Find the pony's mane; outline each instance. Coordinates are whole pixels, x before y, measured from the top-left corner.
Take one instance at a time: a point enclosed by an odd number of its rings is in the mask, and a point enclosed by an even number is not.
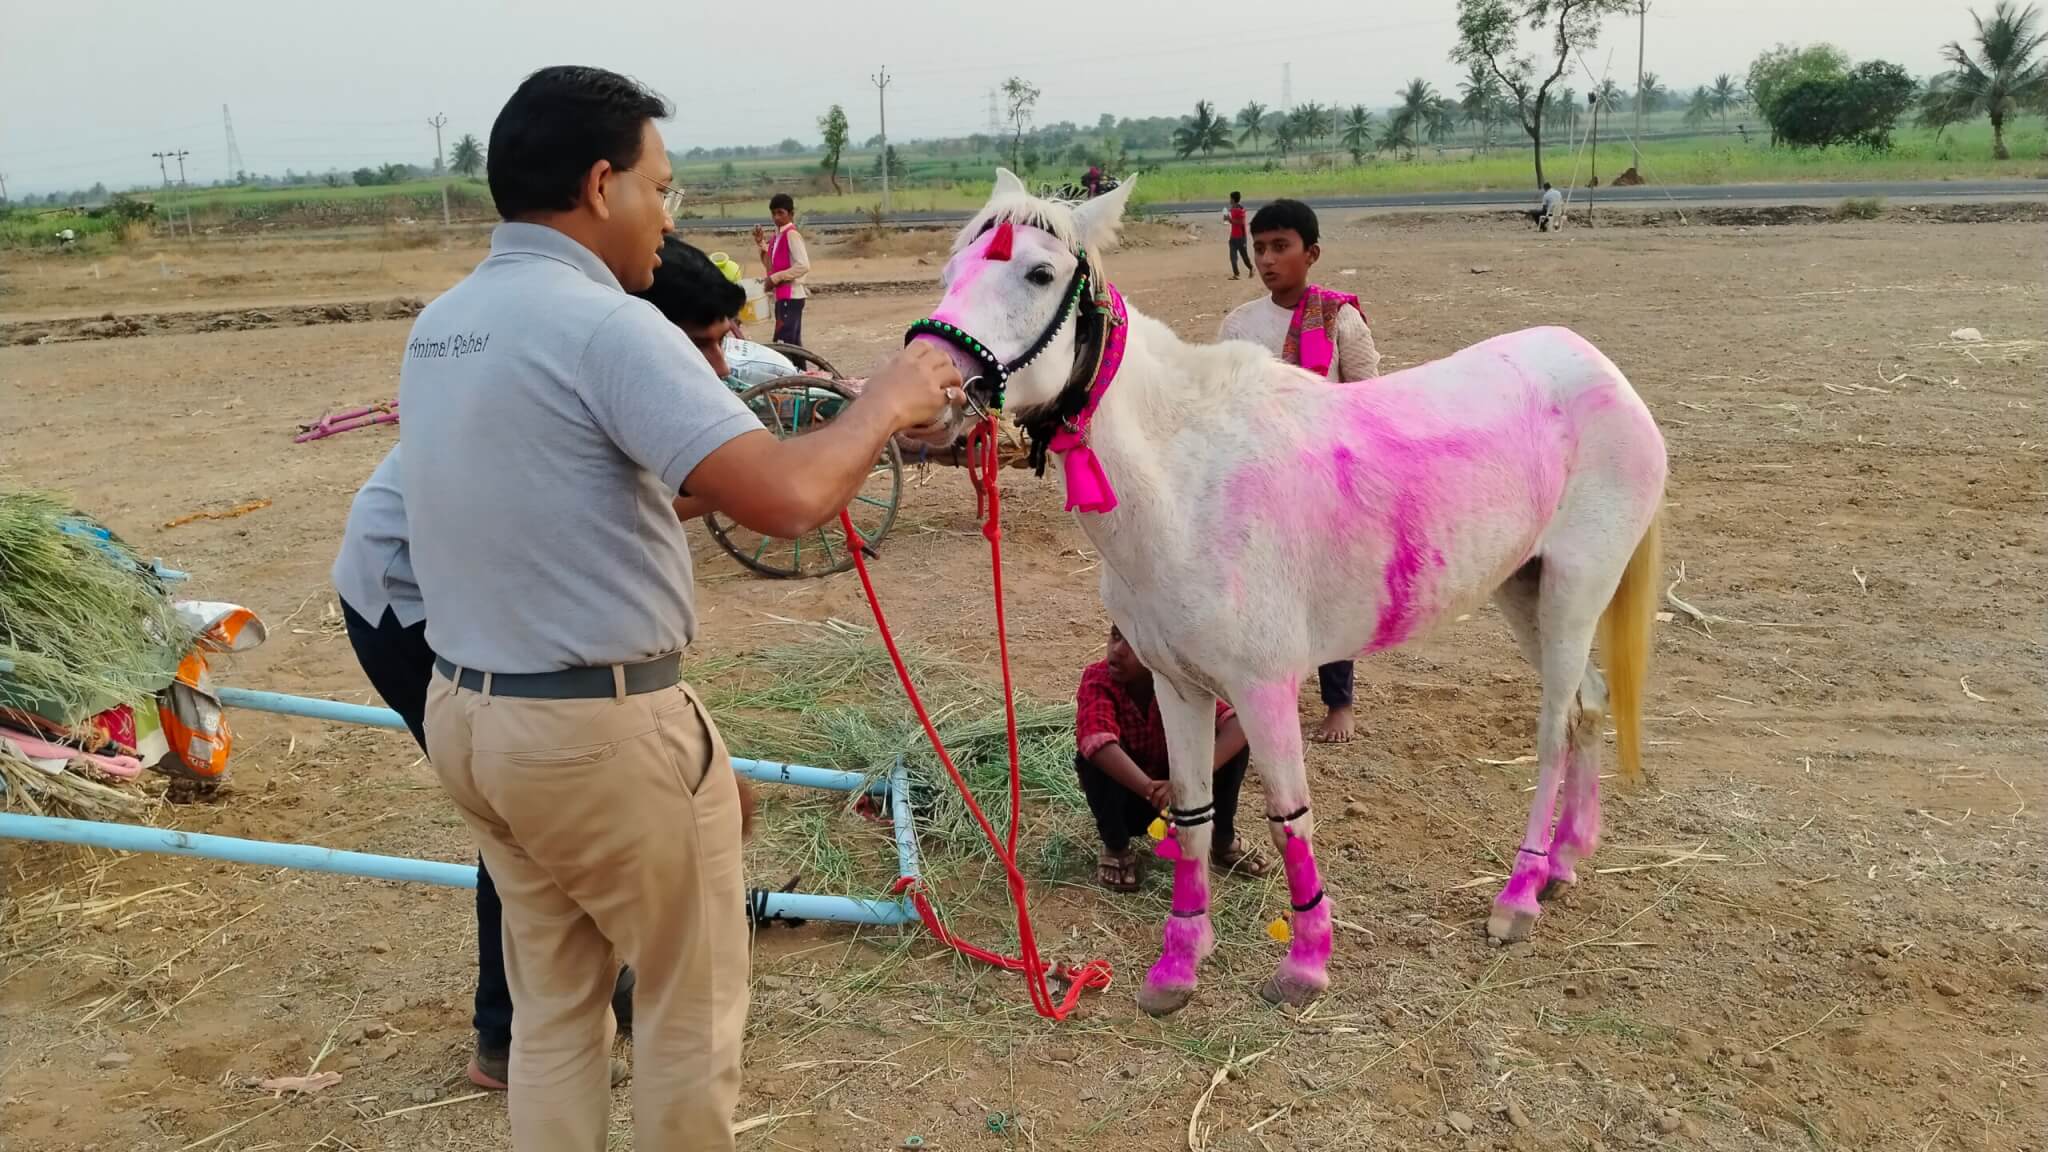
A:
[[[1078,252],[1082,241],[1072,205],[1063,201],[1039,199],[1024,193],[996,196],[957,233],[951,252],[958,253],[983,233],[1006,220],[1018,226],[1034,227],[1051,234],[1073,252]]]

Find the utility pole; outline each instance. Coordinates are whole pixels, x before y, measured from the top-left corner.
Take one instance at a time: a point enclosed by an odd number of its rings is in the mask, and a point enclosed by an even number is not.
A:
[[[6,203],[8,199],[6,188],[6,173],[0,173],[0,204]]]
[[[1281,109],[1284,112],[1292,107],[1291,61],[1282,64]]]
[[[880,154],[882,206],[881,211],[886,217],[890,212],[890,191],[889,152],[886,128],[886,89],[891,81],[884,65],[879,73],[870,78],[877,88],[879,111],[881,149]]]
[[[178,183],[181,188],[187,186],[184,162],[186,157],[190,155],[189,151],[181,149],[171,154],[177,160],[180,170],[180,178]]]
[[[442,129],[448,121],[445,114],[438,113],[426,122],[434,129],[436,140],[436,159],[434,171],[437,176],[444,172],[444,164],[442,142]]]
[[[1644,75],[1644,51],[1646,43],[1646,20],[1648,0],[1639,0],[1639,44],[1635,118],[1633,138],[1632,166],[1640,177],[1641,158],[1640,145],[1643,134],[1643,120],[1645,108]]]
[[[1594,191],[1599,185],[1597,173],[1598,124],[1601,101],[1600,94],[1597,88],[1587,96],[1592,108],[1591,141],[1591,177],[1587,194],[1587,227],[1592,227],[1594,223]]]
[[[990,88],[988,95],[988,133],[992,138],[1001,136],[1001,124],[998,107],[998,89]]]
[[[167,171],[166,161],[168,153],[160,151],[150,154],[159,161],[163,187],[168,188],[170,187]]]

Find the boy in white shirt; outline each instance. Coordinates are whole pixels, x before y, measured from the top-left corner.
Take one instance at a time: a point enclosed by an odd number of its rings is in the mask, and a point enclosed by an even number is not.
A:
[[[1311,207],[1297,200],[1278,199],[1261,208],[1250,223],[1255,264],[1269,295],[1235,308],[1223,320],[1218,338],[1258,343],[1283,360],[1337,382],[1354,382],[1378,376],[1379,355],[1357,297],[1309,283],[1309,272],[1320,256],[1318,221]],[[1328,714],[1311,738],[1324,743],[1348,742],[1354,734],[1353,661],[1337,661],[1319,668],[1319,688]]]

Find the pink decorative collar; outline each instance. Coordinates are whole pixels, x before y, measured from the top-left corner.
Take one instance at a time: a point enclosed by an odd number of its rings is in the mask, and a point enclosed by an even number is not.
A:
[[[1111,305],[1104,345],[1086,405],[1072,422],[1059,427],[1049,442],[1049,449],[1061,457],[1066,487],[1066,510],[1102,514],[1115,510],[1118,501],[1106,472],[1087,441],[1087,430],[1100,402],[1117,375],[1126,350],[1127,314],[1121,294],[1112,286],[1106,286]]]

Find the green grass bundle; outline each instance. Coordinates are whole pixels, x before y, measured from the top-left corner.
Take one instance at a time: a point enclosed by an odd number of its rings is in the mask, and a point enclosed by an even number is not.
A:
[[[178,621],[155,573],[120,541],[66,531],[63,524],[80,519],[63,504],[45,494],[0,489],[0,708],[29,712],[68,728],[120,703],[151,708],[154,695],[169,682],[191,637]]]

